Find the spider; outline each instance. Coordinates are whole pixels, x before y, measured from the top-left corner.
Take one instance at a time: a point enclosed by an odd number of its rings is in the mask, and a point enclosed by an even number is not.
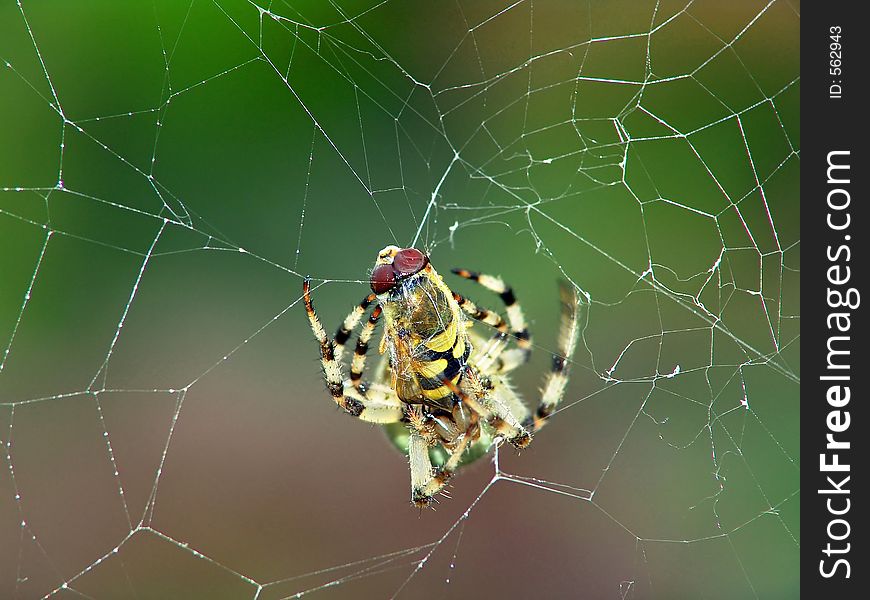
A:
[[[578,299],[574,288],[560,279],[561,321],[558,349],[545,380],[538,408],[532,414],[509,383],[507,375],[528,360],[532,349],[530,332],[513,292],[500,278],[456,268],[451,272],[497,293],[505,305],[507,320],[450,290],[422,251],[390,245],[379,252],[370,277],[371,292],[348,315],[330,340],[312,304],[309,276],[303,282],[304,306],[319,347],[324,377],[333,401],[347,413],[362,420],[385,425],[393,443],[409,455],[412,503],[421,508],[429,506],[461,466],[485,454],[493,444],[505,440],[521,450],[529,444],[533,434],[542,428],[563,397],[567,383],[567,367],[576,346],[578,329],[577,312]],[[381,316],[386,321],[379,349],[385,356],[370,383],[363,383],[367,349]],[[373,304],[374,308],[361,328],[350,364],[350,378],[343,379],[342,358],[352,333]],[[493,332],[489,337],[471,329],[474,321],[489,325]]]

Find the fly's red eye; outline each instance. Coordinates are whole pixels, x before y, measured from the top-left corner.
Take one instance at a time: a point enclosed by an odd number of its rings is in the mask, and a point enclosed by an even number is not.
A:
[[[381,294],[390,290],[395,286],[396,281],[392,265],[383,264],[376,267],[372,272],[370,280],[371,288],[375,294]]]
[[[395,255],[393,262],[393,268],[398,276],[410,275],[416,273],[425,267],[428,261],[427,257],[423,253],[416,249],[412,248],[408,248],[400,251]]]

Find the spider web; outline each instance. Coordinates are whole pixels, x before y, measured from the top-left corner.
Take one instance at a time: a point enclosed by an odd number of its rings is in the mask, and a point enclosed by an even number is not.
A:
[[[447,2],[443,3],[210,1],[135,3],[44,3],[4,0],[0,11],[0,390],[0,596],[11,598],[429,598],[495,596],[638,598],[794,597],[798,591],[799,425],[798,5],[788,2]],[[378,429],[339,415],[322,388],[316,349],[300,307],[301,276],[313,275],[319,314],[331,329],[367,291],[366,277],[377,250],[389,243],[425,248],[442,274],[455,265],[501,275],[514,286],[533,327],[535,356],[513,380],[531,406],[557,341],[556,278],[566,278],[581,291],[583,328],[566,399],[522,456],[506,447],[462,471],[434,512],[409,508],[407,466]],[[497,298],[447,275],[451,286],[494,309]]]

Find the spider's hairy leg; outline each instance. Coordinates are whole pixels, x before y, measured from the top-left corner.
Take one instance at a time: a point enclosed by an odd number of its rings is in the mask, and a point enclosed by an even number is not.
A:
[[[335,357],[335,344],[327,335],[324,328],[315,311],[310,292],[310,277],[305,277],[303,284],[303,297],[306,311],[312,331],[320,346],[321,363],[328,390],[336,404],[349,414],[364,420],[382,423],[399,421],[403,415],[401,402],[390,395],[382,394],[370,405],[352,386],[347,394],[343,379],[341,366]]]
[[[372,303],[376,300],[376,296],[373,292],[367,296],[357,305],[352,310],[345,318],[342,323],[336,331],[334,338],[335,350],[335,359],[340,363],[345,346],[355,328]]]
[[[526,419],[522,425],[534,432],[540,430],[546,423],[548,418],[554,411],[563,398],[568,382],[567,364],[572,358],[577,342],[579,332],[578,315],[578,297],[574,287],[563,280],[559,280],[559,289],[561,309],[561,320],[558,341],[558,354],[553,355],[551,371],[547,375],[545,379],[540,402],[534,414]]]
[[[453,450],[444,465],[437,469],[433,469],[429,458],[427,442],[416,431],[412,430],[409,442],[409,458],[411,471],[412,491],[411,501],[418,507],[423,508],[430,505],[435,495],[443,490],[460,465],[464,453],[467,449],[471,441],[470,435],[464,435]]]
[[[506,350],[509,332],[509,326],[498,313],[478,307],[470,300],[453,291],[454,299],[463,311],[474,319],[490,326],[497,330],[493,336],[485,352],[478,356],[478,360],[483,368],[488,371],[493,370],[491,366],[493,363],[497,365],[494,370],[498,372],[506,372],[515,368],[525,362],[528,355],[525,350],[518,348]]]
[[[498,313],[477,306],[470,300],[457,293],[453,292],[454,299],[463,311],[476,320],[491,326],[498,330],[502,334],[508,332],[508,325]]]
[[[411,429],[408,445],[408,451],[411,479],[411,502],[419,508],[423,508],[431,504],[433,494],[428,493],[429,484],[434,476],[428,450],[429,445],[416,430]]]
[[[501,278],[464,269],[455,268],[450,271],[459,276],[477,283],[499,295],[505,306],[508,320],[510,324],[510,333],[517,340],[517,344],[522,363],[528,361],[532,347],[531,336],[521,306],[517,301],[512,288],[504,283]]]
[[[365,368],[366,356],[371,338],[374,332],[382,312],[382,308],[379,304],[373,310],[367,321],[363,326],[356,345],[352,361],[350,379],[354,388],[364,394],[362,387],[362,376]]]
[[[365,390],[365,395],[355,389],[346,380],[345,385],[346,396],[360,403],[363,407],[362,412],[357,416],[360,420],[372,423],[383,424],[397,423],[404,419],[406,405],[398,399],[393,390],[387,385],[374,383]]]
[[[498,331],[485,344],[481,342],[478,346],[482,349],[474,356],[474,365],[482,372],[490,374],[506,374],[522,365],[527,361],[529,353],[520,348],[508,348],[509,334]]]
[[[521,448],[531,442],[531,437],[526,430],[525,425],[530,414],[529,410],[508,382],[496,376],[489,377],[489,392],[488,397],[495,413],[501,415],[506,421],[517,424],[518,436],[510,443]]]
[[[463,403],[478,415],[485,422],[502,437],[517,448],[525,448],[531,441],[531,436],[511,410],[507,403],[499,401],[494,395],[494,382],[486,378],[481,379],[479,375],[473,370],[468,374],[473,374],[474,385],[479,387],[479,393],[474,394],[482,399],[490,399],[482,403],[473,398],[458,386],[447,379],[442,381],[459,399]]]

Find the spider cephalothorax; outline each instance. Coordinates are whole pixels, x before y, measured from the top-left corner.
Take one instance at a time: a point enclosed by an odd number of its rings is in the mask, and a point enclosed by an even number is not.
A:
[[[308,277],[303,286],[306,311],[319,346],[326,384],[335,402],[349,414],[367,421],[386,425],[392,441],[409,453],[413,504],[426,507],[463,462],[485,453],[495,439],[504,439],[520,449],[528,445],[534,432],[541,428],[562,398],[567,382],[566,364],[573,353],[577,337],[577,299],[574,288],[561,281],[562,323],[558,353],[548,374],[537,410],[532,414],[511,387],[505,375],[528,360],[532,342],[522,312],[511,289],[498,278],[454,268],[454,274],[473,280],[498,294],[506,306],[507,322],[497,313],[477,307],[471,301],[450,290],[429,262],[429,258],[417,249],[388,246],[379,253],[370,280],[372,292],[346,317],[332,340],[328,337],[313,307]],[[376,369],[372,383],[362,383],[368,346],[381,315],[386,322],[379,350],[387,359]],[[352,333],[371,305],[375,304],[366,323],[362,326],[351,362],[350,378],[344,381],[341,364],[344,348]],[[490,326],[494,332],[488,339],[472,330],[473,319]]]

